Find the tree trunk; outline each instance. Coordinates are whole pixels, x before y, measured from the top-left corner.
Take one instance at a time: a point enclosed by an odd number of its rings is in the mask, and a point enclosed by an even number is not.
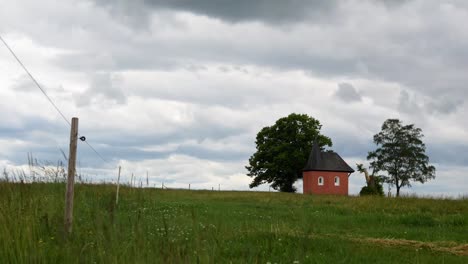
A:
[[[366,180],[366,184],[367,182],[368,187],[372,187],[370,185],[370,180],[369,175],[367,169],[364,168],[363,170]]]
[[[400,193],[400,188],[402,187],[397,184],[396,187],[396,197],[399,197]]]

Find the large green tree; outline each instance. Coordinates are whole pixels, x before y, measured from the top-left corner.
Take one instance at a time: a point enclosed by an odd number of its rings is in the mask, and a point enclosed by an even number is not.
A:
[[[296,180],[302,177],[302,170],[306,163],[309,154],[311,150],[314,139],[317,138],[320,146],[332,146],[332,142],[330,138],[320,134],[321,125],[319,121],[305,114],[297,114],[293,113],[288,116],[278,119],[274,125],[265,127],[257,134],[256,141],[256,145],[257,151],[249,158],[249,165],[245,168],[250,172],[246,174],[254,179],[248,187],[252,188],[268,182],[271,187],[282,192],[295,192],[296,188],[293,185]]]
[[[429,164],[429,159],[425,152],[425,145],[422,141],[423,136],[421,128],[416,128],[413,124],[409,125],[403,125],[401,121],[397,119],[388,119],[383,123],[381,131],[374,136],[374,143],[378,146],[376,150],[369,153],[367,159],[370,160],[370,167],[374,169],[375,173],[385,172],[388,174],[381,176],[385,182],[392,186],[396,186],[396,195],[399,196],[401,187],[411,187],[411,181],[421,182],[422,183],[435,178],[435,167]]]

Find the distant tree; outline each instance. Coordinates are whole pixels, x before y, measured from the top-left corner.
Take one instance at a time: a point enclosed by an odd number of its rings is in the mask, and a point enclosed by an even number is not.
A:
[[[320,146],[332,146],[332,142],[330,138],[320,134],[321,125],[319,121],[305,114],[297,114],[293,113],[288,116],[278,119],[274,125],[265,127],[257,134],[256,141],[256,145],[257,151],[249,158],[249,165],[245,168],[250,172],[246,175],[253,178],[253,180],[248,187],[252,188],[265,183],[270,183],[272,188],[284,192],[295,192],[296,188],[293,185],[296,180],[302,177],[302,170],[305,165],[313,143],[313,141],[316,137]]]
[[[378,147],[375,151],[369,152],[367,159],[371,161],[370,166],[376,173],[381,172],[387,172],[388,176],[382,176],[383,181],[393,186],[396,186],[397,196],[399,196],[401,187],[411,187],[411,181],[415,181],[423,183],[431,179],[435,179],[435,167],[428,164],[430,160],[425,153],[425,145],[422,141],[423,136],[421,128],[415,128],[413,124],[403,126],[401,121],[397,119],[388,119],[383,123],[381,131],[374,136],[374,142]]]
[[[374,175],[375,172],[372,172],[372,175],[369,175],[367,168],[364,167],[363,164],[357,164],[357,168],[359,172],[364,173],[366,181],[366,186],[363,186],[360,192],[360,196],[367,195],[377,195],[382,196],[384,195],[382,183],[382,178],[379,177]]]

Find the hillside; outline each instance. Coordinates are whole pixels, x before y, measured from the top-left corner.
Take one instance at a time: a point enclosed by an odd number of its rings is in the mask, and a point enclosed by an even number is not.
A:
[[[329,263],[468,263],[468,200],[445,200],[406,198],[401,199],[317,196],[276,193],[198,191],[121,188],[119,205],[115,206],[115,185],[75,185],[75,200],[73,233],[67,240],[62,232],[63,210],[65,186],[61,184],[16,184],[0,182],[0,260],[5,263],[230,263]]]

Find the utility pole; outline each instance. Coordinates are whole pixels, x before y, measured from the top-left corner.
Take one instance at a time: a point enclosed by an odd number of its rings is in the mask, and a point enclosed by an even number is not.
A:
[[[65,202],[65,221],[64,225],[66,233],[71,233],[72,229],[73,217],[73,211],[74,189],[74,181],[76,169],[77,146],[78,132],[78,118],[74,117],[72,119],[70,137],[69,155],[68,162],[68,176],[66,189]]]

